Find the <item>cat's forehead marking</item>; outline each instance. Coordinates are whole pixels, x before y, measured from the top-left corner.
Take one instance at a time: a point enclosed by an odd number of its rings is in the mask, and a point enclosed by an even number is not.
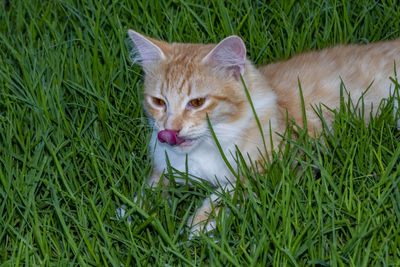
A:
[[[167,90],[180,94],[185,94],[190,95],[192,91],[193,84],[195,81],[197,75],[195,69],[196,68],[193,63],[187,62],[171,62],[166,66],[165,71],[165,82]]]
[[[192,92],[192,88],[193,86],[192,82],[188,80],[182,79],[182,80],[177,82],[169,83],[165,81],[161,89],[161,92],[169,96],[180,100],[181,101],[191,96]]]
[[[204,68],[202,60],[214,46],[214,45],[201,46],[189,44],[172,44],[166,51],[166,58],[160,62],[157,68],[158,76],[154,87],[150,86],[148,88],[149,90],[153,90],[167,99],[173,97],[174,97],[182,101],[188,100],[186,98],[196,97],[198,94],[202,94],[203,85],[206,83],[207,77],[204,72]],[[154,79],[150,75],[149,80],[149,86]]]
[[[170,90],[173,90],[180,94],[181,92],[182,94],[183,89],[185,86],[187,80],[187,76],[186,78],[183,72],[181,76],[177,75],[175,78],[170,80]]]

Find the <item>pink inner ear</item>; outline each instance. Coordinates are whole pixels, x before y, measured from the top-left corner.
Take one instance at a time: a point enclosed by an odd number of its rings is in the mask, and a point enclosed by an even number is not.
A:
[[[232,44],[232,50],[240,59],[245,60],[246,54],[246,50],[244,44],[242,42],[238,43],[236,42]]]
[[[160,48],[145,37],[142,35],[134,31],[130,30],[129,29],[128,34],[128,35],[135,45],[133,61],[135,63],[147,64],[148,63],[156,62],[164,57],[164,55]]]
[[[231,73],[235,76],[239,77],[239,73],[242,74],[244,73],[246,58],[246,49],[244,44],[241,38],[237,36],[230,36],[221,41],[203,60],[207,62],[218,69],[226,70]]]

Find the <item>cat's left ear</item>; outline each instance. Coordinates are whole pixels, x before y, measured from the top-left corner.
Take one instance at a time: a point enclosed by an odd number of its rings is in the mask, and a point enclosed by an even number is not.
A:
[[[203,60],[205,62],[209,64],[217,69],[225,71],[232,74],[237,78],[239,77],[239,74],[244,74],[246,59],[246,49],[245,45],[243,41],[240,37],[234,35],[226,38],[221,41],[216,47],[211,50]]]
[[[132,30],[128,30],[128,34],[131,40],[135,46],[132,52],[132,61],[136,64],[141,65],[146,72],[147,67],[158,63],[160,59],[165,59],[165,55],[161,48],[164,42],[156,40],[138,33]]]

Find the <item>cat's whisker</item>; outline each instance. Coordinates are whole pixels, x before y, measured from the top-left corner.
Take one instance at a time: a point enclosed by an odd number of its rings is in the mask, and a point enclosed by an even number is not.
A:
[[[241,130],[234,127],[230,127],[224,126],[223,128],[215,127],[214,131],[215,131],[218,139],[218,137],[223,138],[230,138],[237,137],[241,139],[245,139],[247,141],[251,142],[255,144],[259,144],[256,141],[257,138],[246,133],[248,132]]]
[[[218,133],[216,136],[218,141],[220,142],[224,140],[230,140],[235,137],[237,136],[227,133]],[[240,135],[240,139],[248,142],[254,144],[258,144],[255,138],[253,138],[248,135]],[[208,139],[213,141],[215,143],[214,137],[213,137],[211,133],[207,133],[206,135]]]
[[[255,145],[259,145],[260,143],[256,141],[256,138],[254,138],[247,136],[242,136],[240,137],[242,141],[247,141],[245,142],[253,144]],[[230,135],[226,135],[224,136],[220,136],[220,139],[225,139],[232,138],[232,136]]]

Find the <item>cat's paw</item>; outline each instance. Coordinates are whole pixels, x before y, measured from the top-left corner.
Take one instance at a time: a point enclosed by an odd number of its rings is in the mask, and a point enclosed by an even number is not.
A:
[[[216,229],[217,225],[216,219],[213,215],[213,209],[211,205],[207,200],[205,205],[204,203],[203,206],[199,209],[198,209],[194,215],[190,216],[187,222],[187,226],[189,227],[190,231],[189,235],[189,239],[191,239],[197,236],[200,236],[200,233],[208,233],[213,230]],[[214,210],[217,214],[219,210],[219,208],[218,207]]]
[[[132,219],[130,215],[126,216],[126,209],[127,209],[125,205],[121,205],[121,207],[115,209],[116,219],[120,221],[127,219],[126,220],[130,226],[132,222]]]
[[[137,204],[140,208],[144,208],[144,204],[145,196],[144,192],[141,190],[139,193],[135,194],[133,202]]]
[[[214,218],[210,218],[206,221],[204,221],[197,224],[191,227],[190,230],[188,239],[190,240],[196,237],[200,236],[200,233],[208,233],[215,229],[216,229],[217,225],[216,221]],[[212,237],[212,233],[208,236]]]

